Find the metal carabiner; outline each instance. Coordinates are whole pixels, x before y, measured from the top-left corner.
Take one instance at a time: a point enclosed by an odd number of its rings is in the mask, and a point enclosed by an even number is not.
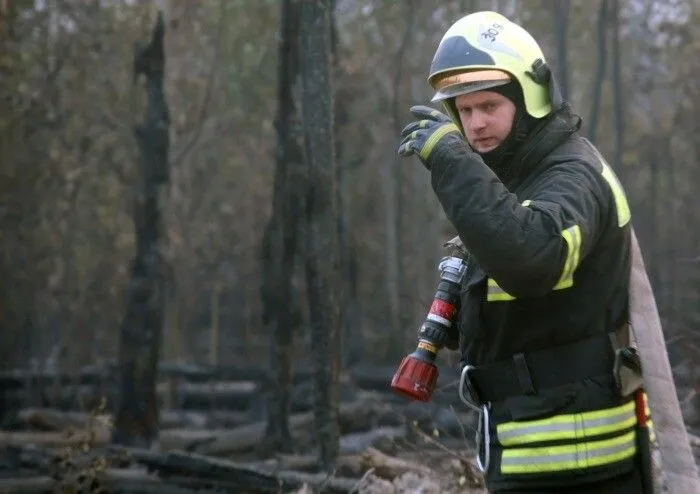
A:
[[[476,463],[481,473],[486,473],[490,463],[490,441],[489,422],[490,418],[489,413],[489,404],[484,404],[479,412],[479,422],[477,428],[475,440],[476,446]],[[484,450],[484,461],[481,460],[481,449],[482,445]]]
[[[475,367],[470,365],[465,365],[461,373],[459,388],[459,397],[467,406],[478,413],[478,423],[475,436],[476,450],[476,464],[482,474],[487,471],[490,461],[490,438],[489,423],[490,419],[489,412],[489,403],[482,404],[480,401],[472,384],[469,380],[469,371]],[[484,450],[484,460],[481,459],[481,453],[482,445]]]
[[[482,409],[481,405],[476,401],[477,399],[474,395],[473,387],[469,381],[469,371],[475,367],[469,365],[465,365],[461,373],[459,388],[459,397],[468,407],[477,412],[481,413]],[[468,397],[465,393],[465,389],[467,389],[469,394]]]

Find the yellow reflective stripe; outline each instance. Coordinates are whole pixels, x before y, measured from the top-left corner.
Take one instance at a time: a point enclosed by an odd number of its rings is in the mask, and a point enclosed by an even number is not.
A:
[[[552,290],[564,289],[573,286],[573,275],[580,261],[580,251],[582,239],[580,228],[577,224],[561,232],[567,244],[568,253],[560,279]],[[516,298],[508,293],[500,287],[494,279],[489,278],[487,282],[487,301],[491,302],[500,301],[510,301]]]
[[[494,279],[488,277],[487,284],[487,301],[507,301],[514,300],[516,297],[513,296],[504,291],[497,283]]]
[[[567,243],[568,253],[560,279],[554,287],[554,290],[564,289],[573,286],[573,274],[578,265],[580,259],[581,237],[580,227],[577,224],[564,230],[561,234]]]
[[[506,422],[497,426],[497,436],[500,443],[504,446],[520,445],[529,443],[568,439],[581,439],[618,431],[621,432],[634,426],[636,422],[635,407],[635,402],[631,401],[623,405],[611,408],[586,412],[558,415],[550,418],[527,421]]]
[[[614,463],[631,457],[636,453],[635,430],[611,439],[592,441],[570,445],[529,448],[505,449],[502,454],[501,472],[505,474],[524,473],[536,473],[562,471],[595,467]]]
[[[527,207],[531,204],[531,200],[528,199],[528,200],[523,201],[522,205],[523,207]]]
[[[455,131],[459,132],[458,127],[454,123],[450,123],[441,126],[430,135],[425,144],[422,148],[419,154],[420,158],[425,159],[429,156],[437,142],[441,139],[447,134]]]
[[[622,227],[630,221],[631,217],[631,211],[623,188],[618,178],[610,166],[597,149],[593,147],[595,154],[602,166],[602,175],[610,187],[612,192],[616,207],[618,222],[618,226]]]

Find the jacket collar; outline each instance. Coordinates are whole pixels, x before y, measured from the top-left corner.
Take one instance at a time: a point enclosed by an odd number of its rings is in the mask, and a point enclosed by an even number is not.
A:
[[[572,135],[579,130],[581,123],[581,118],[572,113],[570,106],[565,103],[561,108],[538,123],[534,128],[527,139],[520,147],[514,156],[510,164],[516,172],[505,185],[511,190],[519,188],[532,177],[538,175],[547,164],[542,161]]]

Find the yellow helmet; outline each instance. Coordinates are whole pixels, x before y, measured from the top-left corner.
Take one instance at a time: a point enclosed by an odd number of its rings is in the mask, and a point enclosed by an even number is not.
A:
[[[550,92],[553,78],[546,65],[544,54],[535,39],[524,29],[497,12],[482,11],[467,15],[454,23],[443,36],[432,60],[428,81],[436,92],[431,101],[444,101],[465,94],[503,85],[513,80],[518,82],[523,94],[526,112],[535,118],[542,118],[554,110]]]

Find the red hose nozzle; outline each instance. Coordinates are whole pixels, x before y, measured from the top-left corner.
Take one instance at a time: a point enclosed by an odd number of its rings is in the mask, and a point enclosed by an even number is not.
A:
[[[438,369],[434,362],[437,355],[437,348],[429,342],[421,340],[414,352],[403,359],[397,371],[393,377],[391,384],[392,389],[398,393],[411,399],[422,401],[429,401],[433,393],[439,373]]]

